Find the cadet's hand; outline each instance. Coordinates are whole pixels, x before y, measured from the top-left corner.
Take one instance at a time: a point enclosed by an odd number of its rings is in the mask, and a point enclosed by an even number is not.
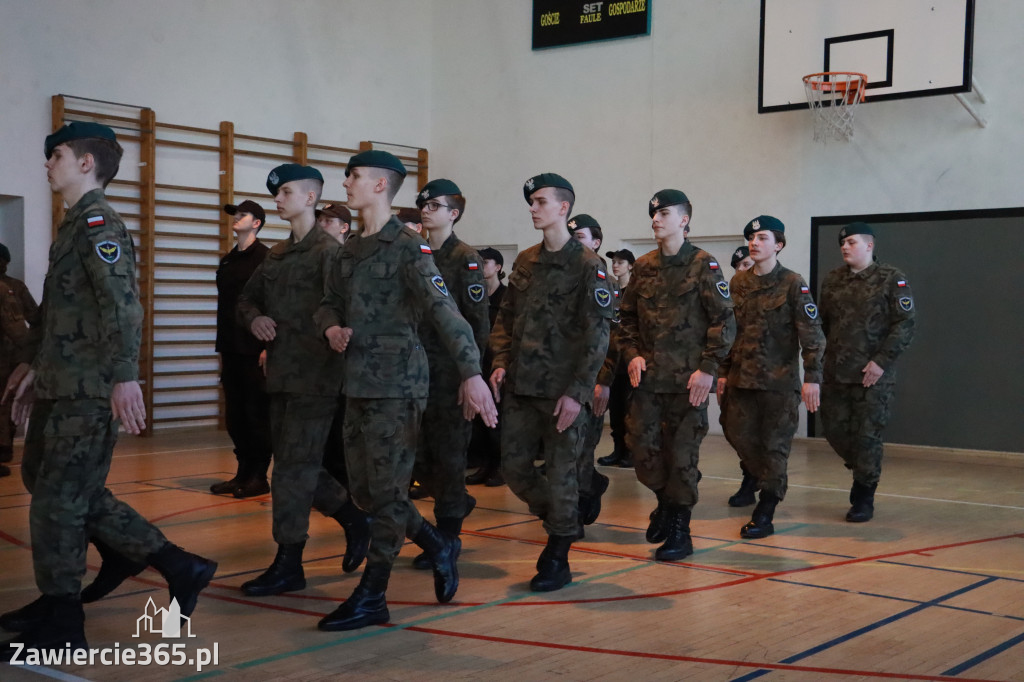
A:
[[[273,341],[276,336],[276,322],[268,316],[259,316],[253,319],[250,329],[251,333],[258,339],[265,342]]]
[[[817,383],[803,383],[801,391],[801,397],[808,411],[812,413],[816,412],[820,405],[820,385]]]
[[[642,372],[646,370],[646,362],[644,358],[640,356],[638,356],[629,362],[628,369],[628,375],[633,388],[637,388],[641,380]]]
[[[333,351],[340,353],[344,352],[353,334],[352,328],[338,326],[338,324],[325,329],[325,335]]]
[[[721,406],[723,397],[726,389],[727,382],[727,378],[720,378],[717,380],[716,391],[716,399],[719,406]]]
[[[497,410],[489,389],[482,376],[478,374],[462,382],[459,389],[458,404],[462,405],[464,418],[471,421],[478,413],[485,425],[492,428],[497,425]]]
[[[12,375],[9,381],[3,397],[5,404],[8,399],[10,393],[13,389],[13,400],[11,410],[11,419],[19,426],[25,423],[29,416],[35,398],[33,385],[35,376],[35,372],[30,368],[21,375],[21,379],[16,385],[12,386],[12,381],[16,378]],[[18,366],[29,367],[26,363]]]
[[[31,366],[27,363],[19,363],[12,372],[7,381],[0,403],[6,404],[10,398],[14,395],[23,379],[31,370]]]
[[[862,370],[864,377],[862,383],[863,387],[871,387],[881,378],[884,373],[884,369],[883,369],[873,361],[870,361]]]
[[[114,384],[111,397],[111,403],[112,413],[115,420],[120,419],[126,431],[133,435],[137,435],[145,429],[146,412],[141,388],[137,381],[129,381]]]
[[[490,377],[490,386],[493,393],[493,398],[495,404],[500,403],[501,396],[500,393],[505,377],[507,371],[503,368],[498,368],[493,371]]]
[[[702,405],[708,397],[713,381],[713,375],[705,373],[700,370],[696,370],[690,377],[688,381],[687,388],[690,392],[690,404],[695,407]]]
[[[261,369],[265,378],[267,374],[267,352],[264,348],[261,352],[258,358],[258,365]]]
[[[566,395],[564,395],[559,398],[553,413],[558,419],[556,426],[556,430],[560,433],[565,431],[575,421],[581,410],[581,404],[574,399]]]
[[[610,387],[605,385],[597,384],[594,389],[593,409],[595,416],[602,417],[607,408],[610,395]]]

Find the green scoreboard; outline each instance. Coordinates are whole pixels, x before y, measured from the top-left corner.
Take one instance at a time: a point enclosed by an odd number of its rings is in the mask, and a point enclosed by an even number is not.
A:
[[[532,48],[536,49],[650,34],[650,10],[651,0],[603,0],[582,2],[578,0],[533,0],[533,15]]]

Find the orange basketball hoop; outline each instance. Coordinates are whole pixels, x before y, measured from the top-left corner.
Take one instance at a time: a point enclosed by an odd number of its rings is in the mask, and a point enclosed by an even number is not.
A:
[[[853,136],[853,122],[856,105],[865,100],[868,78],[865,74],[853,72],[822,72],[807,75],[803,77],[807,100],[815,122],[814,137],[815,141],[827,142],[830,137],[839,140],[850,140]]]

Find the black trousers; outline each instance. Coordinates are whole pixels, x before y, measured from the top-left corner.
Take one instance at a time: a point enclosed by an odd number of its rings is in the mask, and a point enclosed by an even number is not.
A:
[[[234,452],[238,461],[238,474],[240,478],[265,477],[271,460],[272,452],[270,429],[270,402],[266,391],[264,374],[258,363],[258,356],[229,353],[222,353],[221,381],[225,398],[225,419],[227,431],[234,445]]]
[[[610,429],[616,451],[625,451],[626,415],[628,411],[629,402],[633,389],[626,373],[617,373],[610,388],[610,393],[608,406]]]

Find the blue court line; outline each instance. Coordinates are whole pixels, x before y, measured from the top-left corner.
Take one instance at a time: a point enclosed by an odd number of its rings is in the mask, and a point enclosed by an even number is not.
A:
[[[958,675],[967,670],[1024,641],[1024,633],[1022,633],[968,660],[943,672],[942,675],[948,675],[953,676]]]
[[[837,637],[780,661],[781,663],[792,664],[831,648],[849,641],[857,637],[922,611],[932,606],[938,605],[942,602],[956,597],[993,582],[996,578],[989,578],[964,587],[885,618],[841,636]],[[772,672],[771,670],[761,669],[733,679],[732,682],[745,682],[759,678]]]

